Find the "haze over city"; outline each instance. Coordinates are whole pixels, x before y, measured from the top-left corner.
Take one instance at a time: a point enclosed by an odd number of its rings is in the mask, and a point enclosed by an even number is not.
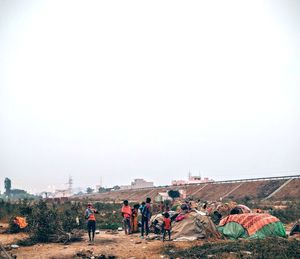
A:
[[[194,1],[190,2],[170,1],[159,2],[160,8],[150,2],[132,1],[103,2],[95,1],[1,1],[0,3],[0,188],[2,192],[4,178],[9,176],[14,187],[35,192],[45,190],[51,186],[62,188],[71,174],[75,186],[94,187],[102,180],[104,186],[128,184],[135,178],[143,178],[158,185],[170,184],[173,179],[185,179],[189,173],[218,180],[299,174],[300,168],[300,79],[300,1],[253,1],[249,2],[233,1]]]

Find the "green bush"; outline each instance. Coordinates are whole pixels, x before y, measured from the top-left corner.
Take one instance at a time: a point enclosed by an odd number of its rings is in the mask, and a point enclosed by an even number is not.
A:
[[[54,206],[48,206],[45,202],[41,200],[36,206],[33,210],[32,213],[31,218],[28,219],[29,227],[32,239],[41,242],[48,242],[51,235],[53,235],[59,232],[59,230],[63,230],[62,226],[63,222],[62,222],[60,217],[59,216],[57,208]]]

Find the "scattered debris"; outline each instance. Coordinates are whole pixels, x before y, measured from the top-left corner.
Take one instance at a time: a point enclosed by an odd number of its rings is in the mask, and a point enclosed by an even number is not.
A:
[[[65,244],[69,242],[79,241],[83,240],[83,236],[85,232],[84,230],[79,230],[75,229],[69,233],[61,230],[58,231],[60,232],[49,236],[49,242],[59,243],[63,243]]]
[[[87,249],[84,249],[80,250],[80,251],[76,253],[76,256],[83,258],[90,258],[92,257],[94,252],[93,251],[92,249],[86,250]]]
[[[2,252],[3,252],[5,256],[9,259],[15,258],[10,254],[8,253],[0,241],[0,256]]]
[[[107,234],[119,234],[118,230],[108,230],[104,232]]]
[[[95,252],[91,249],[85,250],[87,249],[84,249],[80,250],[80,251],[76,253],[76,256],[81,258],[88,259],[114,259],[117,257],[113,255],[107,255],[107,256],[103,254],[99,254],[99,255],[93,253]]]
[[[250,255],[253,254],[249,251],[241,251],[242,254]]]

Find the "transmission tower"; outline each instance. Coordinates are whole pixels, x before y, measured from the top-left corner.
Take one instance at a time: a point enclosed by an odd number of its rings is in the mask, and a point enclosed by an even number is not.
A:
[[[69,176],[69,179],[67,185],[68,183],[68,191],[70,195],[72,194],[73,186],[73,180],[71,176]]]

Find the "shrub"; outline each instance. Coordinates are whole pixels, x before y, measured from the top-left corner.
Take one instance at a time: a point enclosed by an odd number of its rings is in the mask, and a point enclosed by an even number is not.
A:
[[[41,242],[48,242],[50,238],[50,236],[55,234],[61,230],[62,230],[62,225],[61,227],[62,222],[60,220],[57,209],[55,206],[47,206],[46,202],[40,200],[35,209],[32,212],[31,218],[28,219],[29,227],[32,239]]]

